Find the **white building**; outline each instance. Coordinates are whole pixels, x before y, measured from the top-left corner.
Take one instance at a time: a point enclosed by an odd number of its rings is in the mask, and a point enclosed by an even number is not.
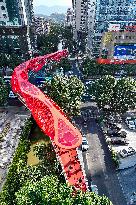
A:
[[[88,32],[88,4],[89,0],[72,0],[73,12],[73,25],[74,39],[79,41],[81,40],[82,42],[82,37],[83,35],[81,34],[84,34]]]
[[[8,20],[9,21],[8,13],[7,10],[5,0],[1,0],[0,3],[0,22],[5,22],[5,24]]]
[[[73,10],[70,8],[68,8],[67,11],[65,18],[65,26],[73,26]]]

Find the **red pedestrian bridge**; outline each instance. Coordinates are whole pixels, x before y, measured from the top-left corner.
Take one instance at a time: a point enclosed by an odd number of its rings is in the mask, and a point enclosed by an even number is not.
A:
[[[65,178],[69,185],[74,186],[76,190],[79,189],[83,191],[87,191],[86,179],[79,160],[77,152],[77,147],[79,147],[82,142],[82,138],[81,134],[76,127],[73,126],[59,106],[39,89],[28,81],[28,74],[31,70],[36,72],[40,70],[46,64],[52,61],[60,61],[62,57],[68,56],[67,50],[63,50],[55,53],[44,55],[46,56],[40,56],[29,60],[21,64],[15,68],[12,75],[11,84],[13,92],[16,93],[19,98],[30,111],[33,117],[39,126],[45,134],[49,136],[55,149],[56,155],[60,162],[62,166],[64,172]]]

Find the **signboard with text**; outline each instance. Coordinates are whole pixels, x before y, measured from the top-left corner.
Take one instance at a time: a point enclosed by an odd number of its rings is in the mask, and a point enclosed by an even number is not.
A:
[[[136,59],[136,44],[132,44],[134,45],[119,45],[115,46],[114,51],[114,59],[124,59],[122,60]]]

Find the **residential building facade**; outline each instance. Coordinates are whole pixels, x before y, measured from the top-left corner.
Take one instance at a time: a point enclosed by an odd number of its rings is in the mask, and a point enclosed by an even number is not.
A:
[[[46,21],[44,17],[39,17],[35,16],[34,18],[34,22],[36,35],[46,34],[49,33],[50,29],[50,25],[48,21]]]
[[[0,25],[4,25],[8,26],[12,25],[23,25],[21,26],[28,25],[32,25],[33,21],[33,0],[0,0]]]
[[[16,48],[18,47],[16,42],[20,42],[20,40],[24,41],[24,34],[27,41],[27,45],[29,52],[35,45],[35,41],[34,32],[35,34],[33,23],[33,0],[0,0],[0,31],[1,29],[0,38],[0,46],[3,47],[3,52],[8,50],[7,49],[8,47],[17,49]],[[15,35],[18,33],[20,35]],[[6,32],[9,31],[9,34]],[[3,46],[7,45],[6,46],[6,47]],[[22,33],[21,31],[22,28]]]
[[[65,26],[73,26],[73,10],[70,8],[68,8],[67,11],[65,18]]]
[[[89,18],[88,25],[88,35],[87,48],[90,55],[90,56],[94,57],[98,57],[99,56],[99,52],[101,40],[104,32],[110,31],[113,30],[122,30],[127,26],[132,26],[136,25],[136,1],[134,0],[90,0],[89,6],[88,9],[88,20]]]
[[[74,39],[76,40],[80,43],[81,43],[83,38],[85,38],[86,35],[88,31],[88,4],[89,0],[72,0],[73,12],[73,29]]]

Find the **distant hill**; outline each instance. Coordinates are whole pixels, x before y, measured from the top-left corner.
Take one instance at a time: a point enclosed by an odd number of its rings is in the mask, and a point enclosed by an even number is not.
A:
[[[48,21],[50,21],[58,23],[64,23],[65,19],[65,14],[55,13],[53,13],[49,16],[42,14],[35,14],[35,16],[42,17],[43,17]]]
[[[61,13],[65,14],[68,8],[69,7],[63,6],[54,6],[50,7],[43,5],[39,5],[41,6],[34,7],[34,11],[35,15],[37,14],[41,14],[49,16],[53,13],[60,13],[63,14]]]

